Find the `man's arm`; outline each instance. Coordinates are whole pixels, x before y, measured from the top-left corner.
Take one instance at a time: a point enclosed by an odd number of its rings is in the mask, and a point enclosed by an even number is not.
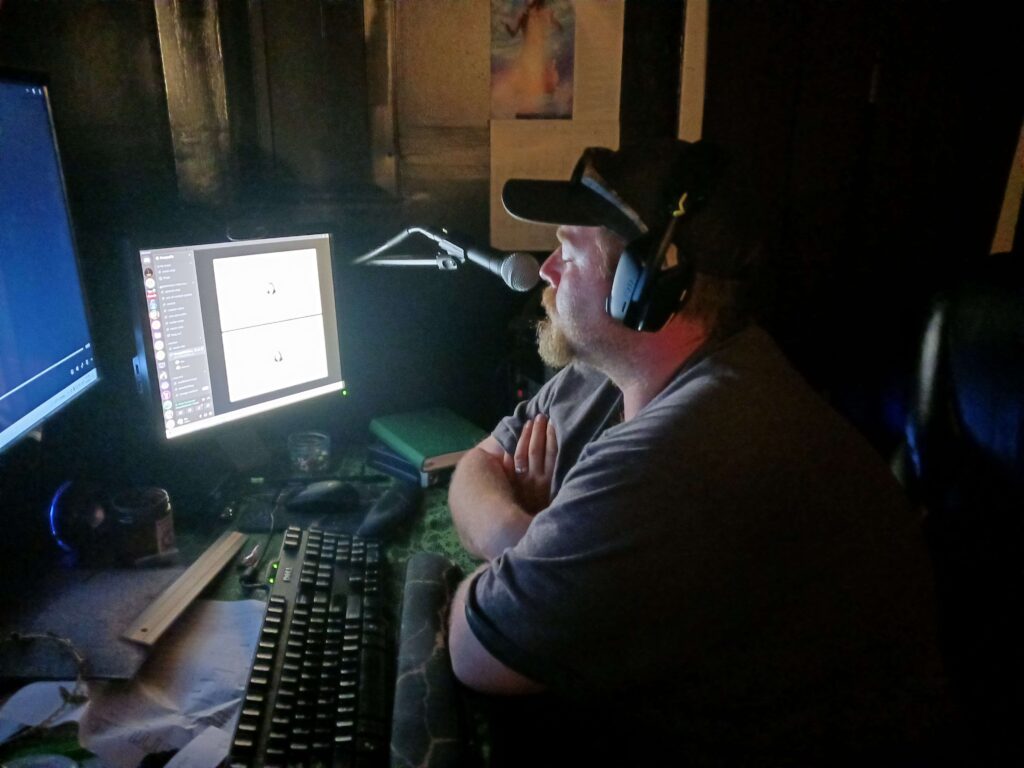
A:
[[[458,463],[450,484],[448,499],[454,525],[464,548],[474,555],[490,560],[496,557],[505,549],[516,544],[526,532],[532,518],[517,500],[516,488],[510,476],[511,458],[493,436],[489,437],[466,453]]]
[[[525,694],[542,692],[544,686],[516,672],[491,655],[479,642],[469,626],[466,617],[466,602],[468,589],[477,575],[489,565],[480,567],[460,584],[453,598],[449,623],[449,648],[454,674],[460,682],[476,691],[491,694]]]
[[[487,559],[493,559],[508,547],[513,546],[523,537],[534,515],[550,503],[551,486],[557,455],[557,442],[553,425],[543,413],[525,423],[513,455],[506,452],[494,437],[490,436],[465,455],[456,468],[449,490],[449,503],[454,524],[464,547],[472,553]]]
[[[557,449],[554,427],[545,415],[539,415],[525,423],[513,455],[509,454],[492,435],[460,460],[450,487],[449,502],[454,522],[464,546],[472,552],[491,560],[519,542],[529,526],[535,513],[548,505]],[[479,568],[459,585],[452,602],[449,626],[449,643],[454,673],[462,683],[480,692],[498,694],[535,693],[543,690],[543,686],[513,670],[493,656],[479,641],[467,623],[466,606],[468,591],[477,575],[490,565]]]

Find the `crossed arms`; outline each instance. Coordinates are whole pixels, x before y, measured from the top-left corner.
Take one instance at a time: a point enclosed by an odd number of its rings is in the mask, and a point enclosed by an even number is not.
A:
[[[548,505],[557,449],[554,428],[543,414],[525,424],[513,455],[509,453],[491,435],[464,456],[457,467],[450,486],[449,501],[454,524],[464,547],[472,553],[489,561],[519,542],[527,530],[535,514]],[[495,658],[480,643],[468,625],[466,615],[467,592],[476,576],[490,565],[484,564],[460,584],[453,599],[449,627],[449,642],[454,672],[459,680],[469,687],[482,692],[507,694],[539,692],[544,688],[538,683],[514,671]]]

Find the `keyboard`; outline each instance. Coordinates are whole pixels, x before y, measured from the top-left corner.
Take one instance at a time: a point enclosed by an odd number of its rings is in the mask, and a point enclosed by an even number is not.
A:
[[[231,766],[311,765],[372,767],[386,764],[388,751],[391,645],[383,615],[383,548],[380,542],[314,528],[304,529],[293,526],[285,530],[279,560],[270,567],[275,572],[229,760]]]

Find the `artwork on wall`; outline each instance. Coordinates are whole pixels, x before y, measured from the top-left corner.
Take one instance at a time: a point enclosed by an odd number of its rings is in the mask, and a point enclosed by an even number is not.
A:
[[[501,189],[508,178],[566,179],[583,149],[590,146],[618,148],[624,18],[624,0],[550,0],[545,3],[522,0],[490,0],[492,57],[490,140],[490,239],[494,248],[548,251],[557,243],[554,226],[516,220],[504,210],[501,200]],[[507,45],[510,31],[520,37],[531,13],[545,12],[542,30],[547,37],[542,69],[548,72],[546,81],[535,74],[535,82],[549,87],[536,100],[499,108],[499,91],[515,92],[512,84],[520,75],[512,74],[520,59],[510,52],[503,57],[510,71],[503,70],[495,52],[499,45]],[[520,90],[519,95],[530,94],[529,88]]]
[[[575,10],[571,0],[491,0],[491,118],[496,119],[570,119],[573,115],[575,33]]]

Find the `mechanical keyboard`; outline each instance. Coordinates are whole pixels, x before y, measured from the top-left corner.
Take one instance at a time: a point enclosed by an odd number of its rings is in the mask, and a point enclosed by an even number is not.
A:
[[[298,765],[373,766],[385,764],[388,751],[391,644],[383,616],[382,564],[385,556],[380,542],[314,528],[305,530],[292,526],[285,531],[279,561],[271,565],[275,573],[229,761],[232,766]]]

